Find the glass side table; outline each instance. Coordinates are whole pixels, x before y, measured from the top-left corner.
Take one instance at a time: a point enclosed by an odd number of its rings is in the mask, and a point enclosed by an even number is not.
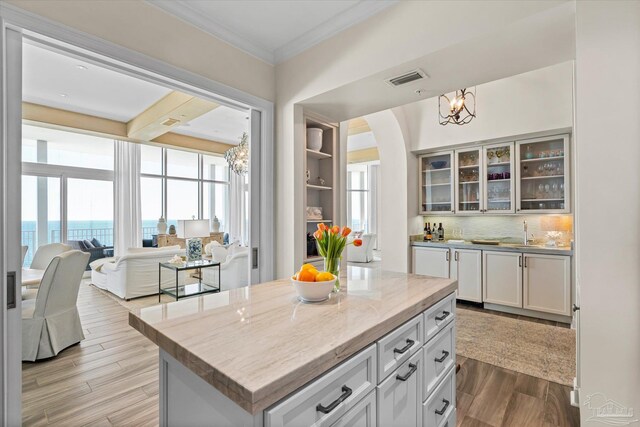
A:
[[[179,263],[171,263],[167,262],[159,263],[158,297],[160,302],[162,293],[172,296],[177,300],[183,298],[209,293],[220,292],[220,282],[221,276],[220,263],[205,259]],[[211,268],[218,267],[218,286],[205,283],[202,280],[202,268]],[[179,285],[179,272],[198,269],[198,283]],[[175,271],[175,287],[166,288],[162,288],[162,270],[163,268]]]

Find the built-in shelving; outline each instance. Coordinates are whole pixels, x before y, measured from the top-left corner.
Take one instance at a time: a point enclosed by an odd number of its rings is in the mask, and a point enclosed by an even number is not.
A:
[[[313,159],[320,159],[324,160],[327,159],[327,160],[332,158],[332,154],[324,153],[320,151],[310,150],[311,149],[306,149],[307,156]]]
[[[332,223],[332,220],[328,219],[307,219],[307,222],[310,223]]]
[[[552,157],[546,157],[534,158],[526,159],[528,158],[522,159],[520,161],[521,163],[536,162],[547,161],[562,160],[566,157],[562,156],[554,156]]]
[[[307,184],[307,189],[316,190],[332,190],[332,187],[320,185],[311,184]]]

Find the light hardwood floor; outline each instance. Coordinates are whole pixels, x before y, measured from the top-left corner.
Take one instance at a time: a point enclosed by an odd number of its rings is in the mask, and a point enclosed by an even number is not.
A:
[[[66,426],[158,426],[158,348],[128,325],[128,310],[117,302],[90,286],[82,284],[78,304],[86,339],[78,345],[72,346],[50,360],[23,364],[23,426],[53,425]],[[470,359],[458,356],[461,369],[457,376],[457,388],[458,426],[560,426],[579,426],[578,410],[569,405],[569,388],[564,386]]]

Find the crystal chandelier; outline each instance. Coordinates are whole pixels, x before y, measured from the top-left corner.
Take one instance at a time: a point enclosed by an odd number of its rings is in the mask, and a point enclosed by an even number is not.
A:
[[[451,99],[444,94],[439,96],[439,123],[442,125],[446,125],[450,123],[461,125],[468,124],[472,119],[476,117],[475,109],[476,99],[475,93],[465,88],[457,91],[455,93]],[[443,115],[443,104],[446,105]]]
[[[231,170],[238,175],[244,175],[248,173],[249,156],[248,135],[245,131],[241,138],[241,142],[236,146],[226,151],[224,155],[225,160],[227,161]]]

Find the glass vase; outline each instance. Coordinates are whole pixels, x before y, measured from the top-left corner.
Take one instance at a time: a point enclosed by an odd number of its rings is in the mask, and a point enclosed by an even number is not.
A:
[[[333,292],[338,293],[340,290],[340,278],[339,280],[340,270],[341,258],[324,258],[324,271],[329,272],[337,277],[336,283],[335,281]]]

